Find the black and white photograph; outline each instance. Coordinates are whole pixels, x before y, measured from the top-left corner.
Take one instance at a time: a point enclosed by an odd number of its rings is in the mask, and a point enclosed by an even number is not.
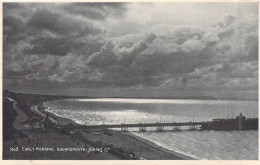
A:
[[[253,2],[92,2],[2,2],[2,155],[2,160],[259,160],[258,105],[258,52],[259,2]]]

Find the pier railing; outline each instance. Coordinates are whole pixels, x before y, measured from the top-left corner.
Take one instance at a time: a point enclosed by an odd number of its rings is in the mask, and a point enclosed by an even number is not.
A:
[[[114,124],[104,125],[106,124],[100,125],[85,125],[75,126],[74,129],[109,129],[118,128],[122,130],[128,130],[128,128],[139,128],[139,131],[146,131],[147,126],[148,127],[153,127],[157,129],[155,130],[164,130],[164,127],[171,127],[172,125],[173,129],[179,130],[180,128],[181,130],[181,126],[189,126],[190,129],[194,128],[194,129],[198,127],[199,126],[201,126],[207,122],[183,122],[175,123],[177,122],[173,122],[171,123],[148,123],[130,124]]]

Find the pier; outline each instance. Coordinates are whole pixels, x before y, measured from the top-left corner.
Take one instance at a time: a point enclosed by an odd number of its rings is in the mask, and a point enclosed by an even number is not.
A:
[[[205,130],[213,130],[217,131],[224,130],[222,131],[241,130],[258,130],[258,118],[246,118],[241,114],[235,118],[223,119],[213,119],[212,121],[200,122],[176,122],[168,123],[164,122],[150,123],[126,124],[125,122],[121,124],[93,125],[85,125],[75,126],[74,129],[81,129],[94,130],[98,129],[102,130],[113,129],[121,129],[121,131],[128,131],[130,127],[131,128],[135,128],[141,132],[146,132],[148,127],[149,128],[154,128],[153,130],[160,132],[165,131],[165,127],[173,131],[190,130],[190,131]]]
[[[135,128],[139,129],[140,132],[144,132],[146,131],[148,127],[153,128],[155,128],[156,131],[164,131],[164,128],[167,127],[172,127],[172,130],[179,130],[183,129],[180,127],[184,126],[188,126],[190,130],[193,130],[202,126],[206,122],[186,122],[178,123],[174,122],[172,123],[148,123],[130,124],[122,124],[100,125],[86,125],[76,126],[73,128],[78,129],[104,129],[102,130],[108,129],[112,129],[117,128],[122,130],[120,131],[128,131],[129,128]]]

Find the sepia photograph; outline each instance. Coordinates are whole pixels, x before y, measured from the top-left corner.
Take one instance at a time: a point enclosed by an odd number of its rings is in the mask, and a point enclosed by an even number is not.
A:
[[[2,9],[2,152],[2,160],[259,160],[258,105],[258,52],[259,2],[109,2],[2,2]]]

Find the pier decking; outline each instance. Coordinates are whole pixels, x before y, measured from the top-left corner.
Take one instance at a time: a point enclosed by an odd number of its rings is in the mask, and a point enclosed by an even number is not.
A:
[[[128,130],[128,128],[138,128],[140,132],[141,131],[146,131],[147,126],[148,127],[152,127],[156,128],[157,131],[163,131],[164,129],[164,127],[168,127],[172,126],[173,128],[173,130],[181,130],[182,125],[183,126],[187,126],[191,129],[197,129],[204,124],[206,123],[204,122],[184,122],[178,123],[174,122],[172,123],[148,123],[130,124],[121,124],[101,125],[94,125],[78,126],[74,128],[79,129],[109,129],[118,128],[124,131]]]

